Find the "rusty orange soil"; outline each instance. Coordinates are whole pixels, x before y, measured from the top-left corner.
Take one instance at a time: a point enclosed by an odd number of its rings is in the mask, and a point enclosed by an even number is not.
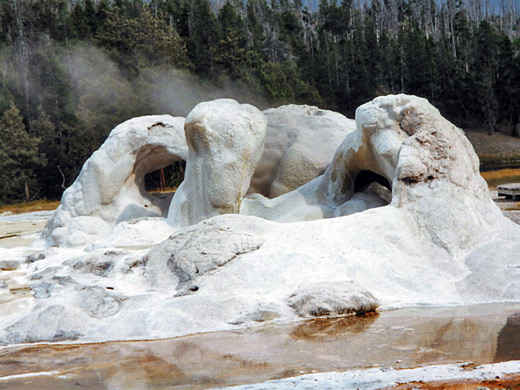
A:
[[[444,382],[440,381],[432,382],[412,382],[404,383],[394,387],[388,388],[386,390],[414,390],[416,389],[427,390],[494,390],[502,389],[503,390],[520,390],[520,374],[514,374],[510,375],[503,375],[499,378],[488,380],[480,380],[476,379],[470,380],[463,380]]]

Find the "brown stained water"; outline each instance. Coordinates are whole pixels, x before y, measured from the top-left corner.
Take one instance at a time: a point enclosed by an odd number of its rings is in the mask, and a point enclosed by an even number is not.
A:
[[[234,331],[200,334],[165,340],[129,342],[114,342],[80,345],[43,345],[10,347],[0,350],[0,389],[63,389],[78,388],[101,389],[199,389],[259,382],[313,372],[342,371],[357,368],[384,366],[403,368],[442,363],[472,362],[480,364],[520,359],[520,303],[447,308],[414,308],[390,311],[364,316],[313,320],[288,324],[269,324],[259,327]],[[51,374],[22,378],[15,376],[43,372]]]

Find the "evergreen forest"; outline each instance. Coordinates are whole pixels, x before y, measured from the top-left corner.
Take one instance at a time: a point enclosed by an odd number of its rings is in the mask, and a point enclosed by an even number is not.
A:
[[[224,96],[251,103],[262,109],[288,103],[310,104],[340,112],[352,118],[356,107],[380,95],[400,92],[426,97],[451,121],[463,128],[479,128],[491,133],[500,129],[518,137],[520,106],[520,0],[322,0],[318,3],[304,3],[300,0],[149,0],[0,0],[0,204],[40,198],[59,199],[64,189],[73,182],[84,162],[100,145],[114,126],[132,117],[151,114],[186,115],[197,102]]]

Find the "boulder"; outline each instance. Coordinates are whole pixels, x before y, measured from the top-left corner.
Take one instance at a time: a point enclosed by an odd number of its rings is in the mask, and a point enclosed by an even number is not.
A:
[[[291,294],[288,301],[288,305],[294,309],[301,317],[336,316],[343,315],[358,315],[374,311],[379,307],[379,302],[371,293],[367,291],[360,285],[353,281],[343,281],[345,282],[327,283],[328,282],[307,285]]]
[[[266,121],[264,115],[253,106],[239,103],[231,99],[219,99],[217,100],[198,104],[190,113],[186,119],[185,132],[189,150],[186,164],[185,179],[173,197],[168,214],[168,222],[172,225],[178,227],[191,225],[213,216],[231,213],[239,213],[242,199],[247,192],[253,172],[262,154],[266,131]]]
[[[164,272],[164,264],[165,256],[168,257],[166,264],[171,274],[172,280],[168,282],[170,286],[176,285],[176,289],[180,290],[189,286],[196,278],[225,265],[239,256],[253,252],[259,249],[263,242],[263,236],[249,232],[250,228],[230,227],[224,229],[211,223],[202,223],[201,226],[191,227],[174,234],[167,240],[153,248],[144,258],[144,262],[147,266],[148,272],[155,272],[154,280],[158,280],[159,274]],[[159,278],[164,278],[163,274]]]

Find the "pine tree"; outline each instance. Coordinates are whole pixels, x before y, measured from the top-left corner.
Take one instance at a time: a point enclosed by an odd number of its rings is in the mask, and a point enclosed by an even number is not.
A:
[[[38,150],[40,140],[28,134],[19,111],[13,103],[0,118],[0,184],[0,203],[25,200],[28,192],[32,198],[38,196],[39,189],[36,185],[35,170],[46,162]]]
[[[477,35],[477,41],[475,57],[476,57],[476,67],[477,93],[479,101],[481,105],[481,113],[483,120],[483,125],[490,135],[495,129],[498,117],[498,102],[495,91],[495,87],[498,63],[498,37],[493,27],[485,20],[481,22]]]
[[[205,77],[209,77],[215,73],[215,65],[217,54],[217,50],[220,34],[216,18],[212,11],[208,0],[193,0],[188,22],[189,34],[187,40],[187,49],[190,60],[194,64],[196,73],[201,76]]]

